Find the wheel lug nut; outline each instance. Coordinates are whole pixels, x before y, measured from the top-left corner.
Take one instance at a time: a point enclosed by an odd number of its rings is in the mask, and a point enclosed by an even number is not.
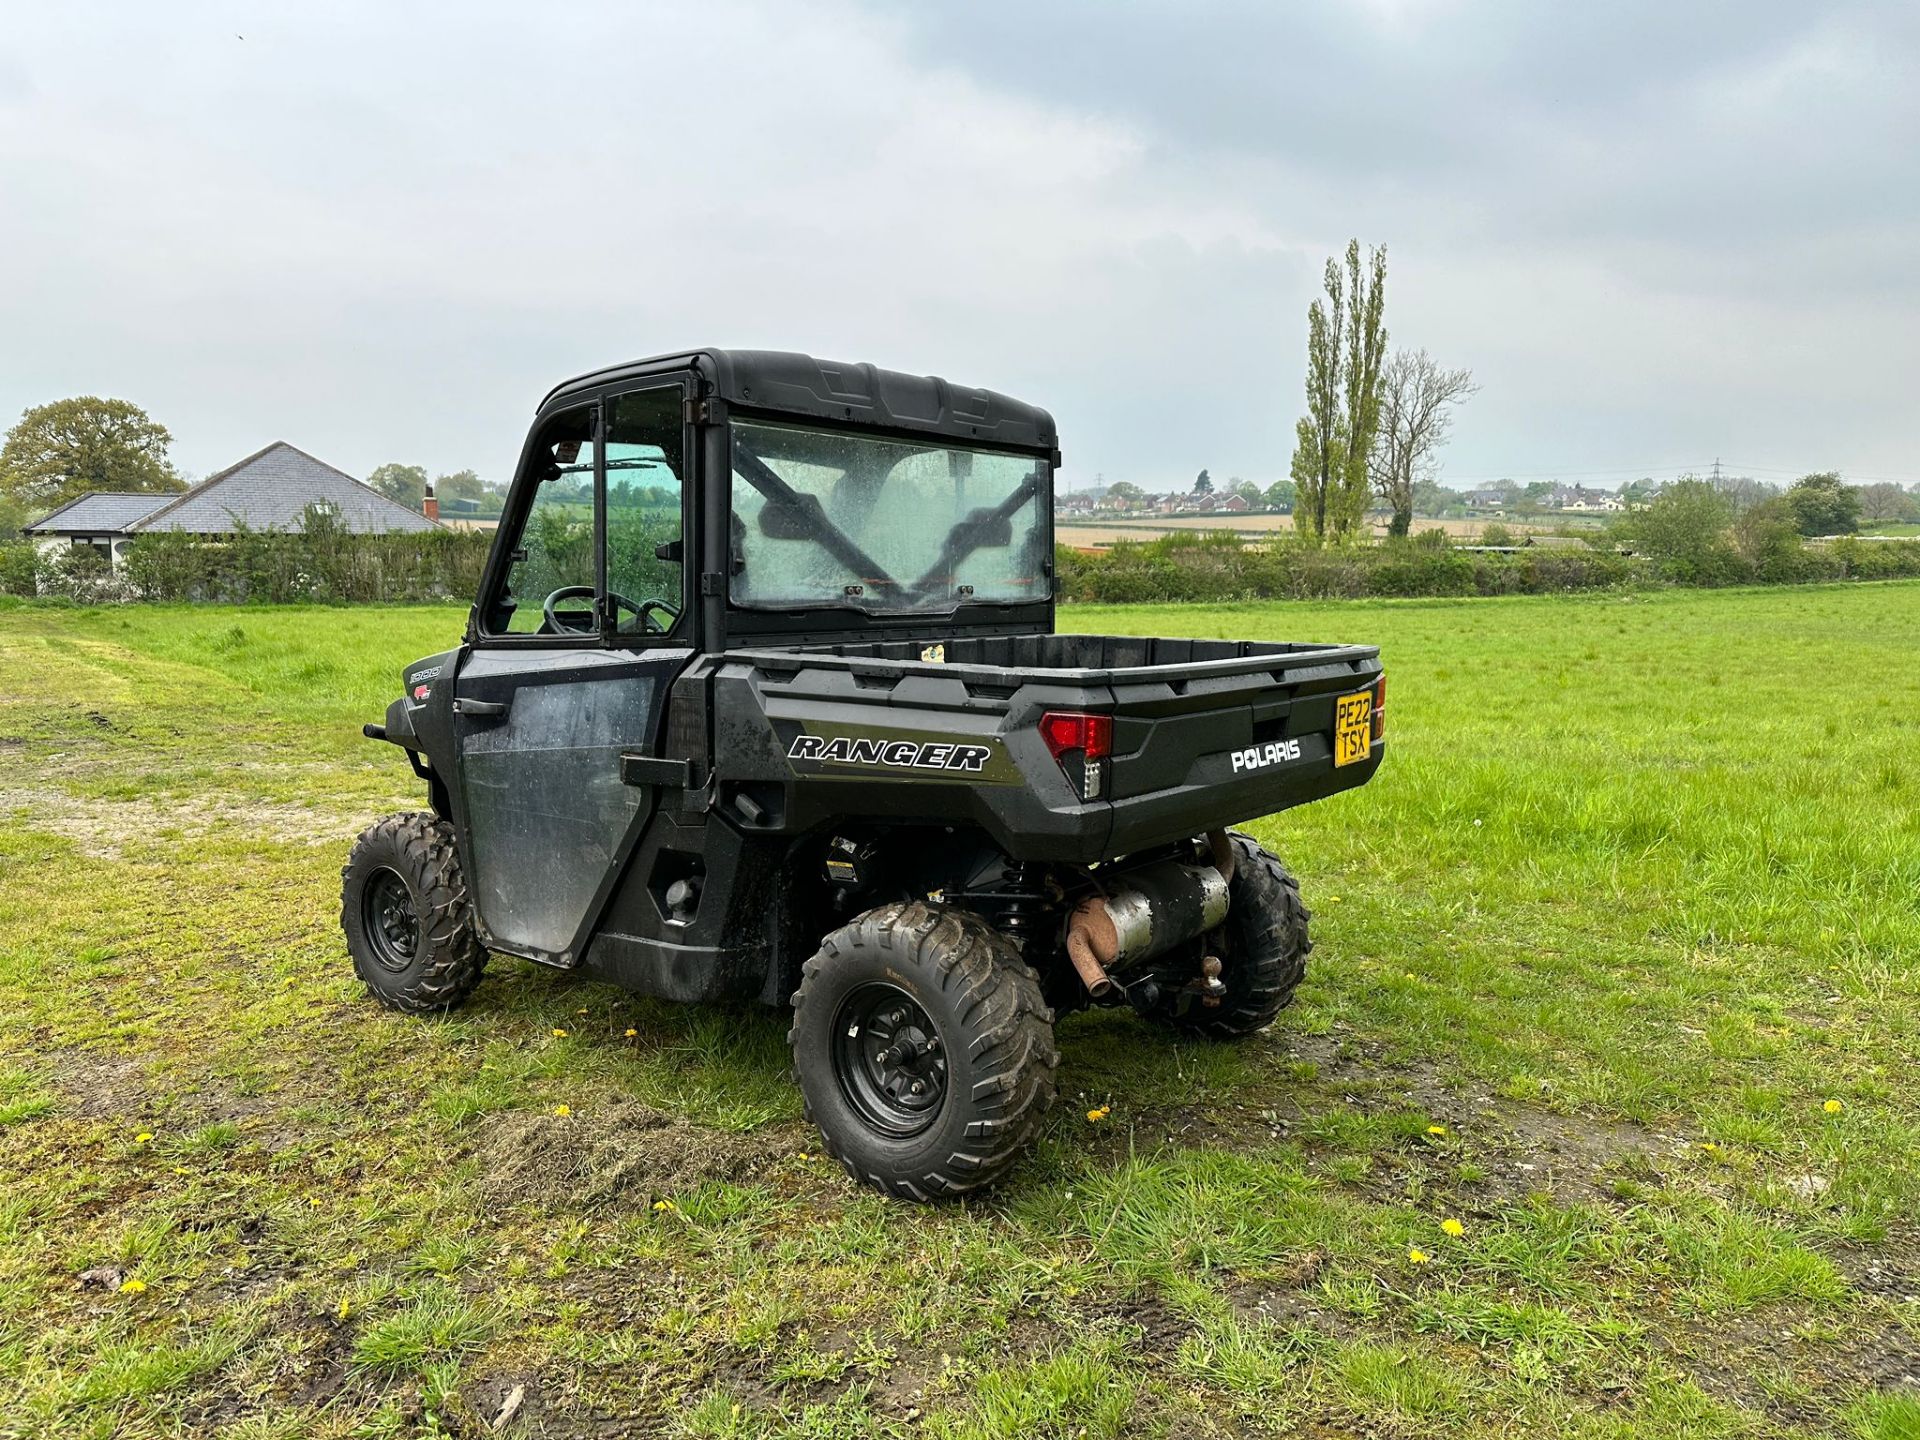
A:
[[[916,1080],[911,1083],[909,1089],[911,1094],[918,1096],[924,1093],[926,1087],[924,1081]]]

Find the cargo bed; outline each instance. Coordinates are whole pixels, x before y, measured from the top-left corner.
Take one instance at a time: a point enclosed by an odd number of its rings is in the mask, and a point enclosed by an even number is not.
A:
[[[979,823],[1010,856],[1046,860],[1101,861],[1276,811],[1362,784],[1377,767],[1385,743],[1370,736],[1364,753],[1336,766],[1334,733],[1338,700],[1373,688],[1382,672],[1375,646],[1089,635],[1024,634],[729,650],[714,672],[715,767],[747,788],[750,810],[792,831],[848,815],[897,820],[960,814]],[[1038,727],[1048,713],[1087,714],[1111,719],[1111,747],[1097,780],[1049,751]],[[990,752],[976,771],[890,763],[874,746],[891,738],[894,744],[963,744]]]

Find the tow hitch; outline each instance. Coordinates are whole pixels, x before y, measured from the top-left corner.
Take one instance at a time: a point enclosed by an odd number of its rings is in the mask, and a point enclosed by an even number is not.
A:
[[[1225,832],[1220,831],[1208,834],[1211,863],[1191,864],[1170,859],[1127,872],[1102,895],[1089,896],[1076,907],[1068,921],[1067,953],[1091,997],[1104,998],[1117,987],[1110,971],[1122,970],[1200,936],[1222,924],[1228,912],[1234,854]],[[1186,987],[1214,1004],[1224,991],[1219,958],[1208,955],[1203,962],[1201,976]]]

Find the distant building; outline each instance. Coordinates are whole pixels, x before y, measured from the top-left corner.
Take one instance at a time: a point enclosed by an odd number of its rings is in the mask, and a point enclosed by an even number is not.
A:
[[[243,528],[254,531],[298,529],[312,506],[332,513],[341,529],[353,533],[414,532],[440,529],[435,521],[376,492],[349,475],[284,442],[276,442],[179,494],[88,493],[25,528],[43,552],[74,545],[91,545],[104,550],[117,568],[131,540],[141,534],[175,530],[213,541]]]
[[[1498,510],[1504,509],[1508,502],[1507,492],[1498,488],[1485,488],[1466,491],[1461,500],[1470,509]]]
[[[1616,493],[1576,485],[1572,487],[1555,487],[1548,503],[1550,508],[1563,511],[1587,513],[1621,511],[1626,506]]]

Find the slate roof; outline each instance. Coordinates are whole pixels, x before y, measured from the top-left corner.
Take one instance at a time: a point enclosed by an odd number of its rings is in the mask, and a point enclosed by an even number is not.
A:
[[[342,528],[353,533],[435,530],[440,526],[285,442],[276,442],[209,478],[128,526],[134,533],[175,530],[204,535],[233,533],[238,519],[251,529],[297,530],[307,506],[319,500],[335,505]]]
[[[117,534],[177,497],[172,493],[132,492],[92,492],[78,497],[26,527],[26,534]]]

